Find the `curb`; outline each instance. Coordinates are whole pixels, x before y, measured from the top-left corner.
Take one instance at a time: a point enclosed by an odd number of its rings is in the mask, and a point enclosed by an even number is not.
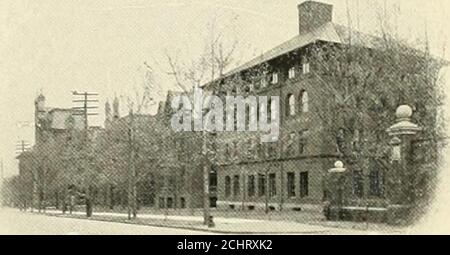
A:
[[[92,221],[103,222],[107,222],[123,224],[132,225],[147,226],[161,228],[168,228],[188,230],[192,231],[201,232],[206,232],[216,234],[242,235],[296,235],[305,234],[303,235],[321,234],[330,233],[326,230],[321,231],[295,232],[260,232],[254,231],[256,232],[248,231],[232,231],[216,230],[207,228],[203,229],[192,227],[176,225],[168,225],[153,223],[144,224],[137,222],[133,222],[125,220],[126,221],[119,221],[104,219],[80,217],[73,217],[69,215],[58,214],[44,213],[31,212],[29,213],[40,215],[63,218],[72,219],[76,219]]]

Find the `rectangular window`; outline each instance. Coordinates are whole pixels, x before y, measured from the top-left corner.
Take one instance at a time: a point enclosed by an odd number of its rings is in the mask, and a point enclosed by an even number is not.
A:
[[[213,190],[217,188],[217,171],[213,171],[215,170],[211,171],[210,175],[209,176],[209,182],[210,190]]]
[[[304,131],[300,131],[298,136],[299,142],[299,155],[304,155],[306,153],[307,141],[308,130],[302,130]]]
[[[261,198],[261,196],[265,196],[266,192],[266,176],[263,174],[259,174],[258,177],[258,194]]]
[[[296,75],[295,67],[291,67],[288,72],[288,78],[290,79],[294,79]]]
[[[181,197],[180,200],[180,208],[184,209],[185,207],[186,209],[186,201],[184,197]]]
[[[274,173],[269,175],[269,195],[272,197],[276,196],[276,173],[275,175]]]
[[[364,192],[363,175],[361,171],[354,171],[353,174],[353,193],[356,197],[361,198],[363,197]]]
[[[383,176],[381,175],[381,171],[378,169],[372,169],[369,173],[369,185],[370,195],[376,197],[382,197],[383,193]]]
[[[249,197],[253,197],[255,194],[255,177],[254,175],[250,175],[248,178],[248,195]]]
[[[159,208],[165,208],[165,201],[164,197],[159,197]]]
[[[235,197],[240,195],[240,180],[239,175],[235,175],[233,179],[233,194]]]
[[[310,63],[308,62],[304,62],[302,66],[303,74],[309,74],[310,72]]]
[[[167,197],[167,208],[173,208],[174,206],[173,202],[173,198],[169,197],[168,199]]]
[[[278,73],[273,73],[272,76],[272,84],[277,84],[278,82]]]
[[[226,198],[230,197],[231,193],[231,180],[230,176],[226,176],[225,179],[225,197],[228,197]]]
[[[290,172],[288,173],[287,174],[287,189],[288,197],[295,197],[295,174],[291,172]]]
[[[300,175],[300,196],[301,198],[308,197],[309,195],[309,176],[308,172],[301,172]]]

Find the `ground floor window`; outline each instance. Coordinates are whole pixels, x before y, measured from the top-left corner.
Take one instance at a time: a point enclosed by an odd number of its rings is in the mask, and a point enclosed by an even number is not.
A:
[[[174,206],[173,202],[173,198],[169,197],[168,199],[167,197],[167,208],[173,208]]]
[[[186,202],[184,197],[181,197],[180,200],[180,206],[182,209],[186,208]]]
[[[240,179],[239,175],[235,175],[233,178],[233,196],[237,197],[238,196],[240,195]]]
[[[293,172],[289,172],[288,174],[287,172],[287,191],[288,197],[295,197],[295,174]]]
[[[231,193],[231,180],[230,176],[226,176],[225,179],[225,197],[228,197],[226,198],[230,197]]]
[[[309,195],[309,173],[307,172],[301,172],[300,175],[300,196],[301,198],[308,197]]]
[[[364,193],[364,181],[362,172],[358,170],[353,172],[353,193],[356,197],[361,198],[363,197]]]
[[[255,177],[254,175],[250,175],[248,178],[248,195],[249,197],[253,197],[255,194]]]
[[[269,174],[269,195],[272,197],[276,196],[276,175],[274,172],[273,174]]]
[[[159,208],[165,208],[165,201],[164,197],[159,197],[159,201],[158,205],[159,203]]]
[[[379,197],[381,197],[383,194],[383,186],[384,182],[383,179],[384,177],[381,170],[377,167],[373,167],[370,171],[369,174],[369,190],[370,196]]]
[[[217,206],[217,199],[218,201],[217,197],[210,197],[210,207],[212,208],[216,208]]]
[[[259,174],[258,177],[258,194],[261,198],[261,196],[265,196],[266,192],[266,176],[263,174]]]

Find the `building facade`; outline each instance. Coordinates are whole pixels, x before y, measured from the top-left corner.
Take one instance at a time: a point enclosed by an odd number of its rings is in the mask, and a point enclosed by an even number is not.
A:
[[[270,210],[322,210],[322,203],[327,200],[326,176],[336,160],[343,160],[349,168],[350,178],[347,196],[350,204],[384,207],[389,203],[387,187],[387,172],[391,166],[388,159],[389,139],[385,131],[395,120],[394,111],[399,104],[415,105],[415,116],[421,118],[424,124],[431,126],[436,115],[433,99],[422,101],[414,93],[434,93],[433,83],[422,82],[427,75],[434,76],[437,69],[426,69],[426,55],[392,41],[390,46],[398,51],[391,55],[404,59],[397,63],[384,48],[386,40],[355,31],[350,28],[333,23],[333,5],[311,1],[306,1],[298,6],[299,20],[299,34],[293,38],[230,72],[223,77],[204,86],[206,90],[223,98],[228,95],[235,96],[278,96],[280,100],[280,135],[277,141],[270,143],[260,143],[261,132],[218,132],[216,137],[217,159],[212,167],[217,177],[217,204],[220,208],[247,210],[261,209]],[[352,84],[368,86],[366,90],[351,92]],[[259,109],[246,108],[247,116],[258,115]],[[268,106],[262,105],[270,114],[272,110],[269,99]],[[431,131],[423,136],[434,136]],[[347,108],[341,105],[352,105]],[[394,67],[402,69],[390,70]],[[392,79],[396,83],[389,84]]]

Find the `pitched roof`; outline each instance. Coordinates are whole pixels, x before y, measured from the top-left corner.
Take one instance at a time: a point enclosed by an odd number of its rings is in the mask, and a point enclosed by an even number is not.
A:
[[[225,77],[232,75],[256,66],[283,55],[318,41],[323,41],[335,43],[358,45],[370,48],[375,48],[381,46],[381,38],[352,30],[344,26],[330,22],[329,22],[310,32],[297,35],[291,39],[281,44],[244,64],[226,73]],[[208,85],[212,83],[206,83],[204,87]]]

